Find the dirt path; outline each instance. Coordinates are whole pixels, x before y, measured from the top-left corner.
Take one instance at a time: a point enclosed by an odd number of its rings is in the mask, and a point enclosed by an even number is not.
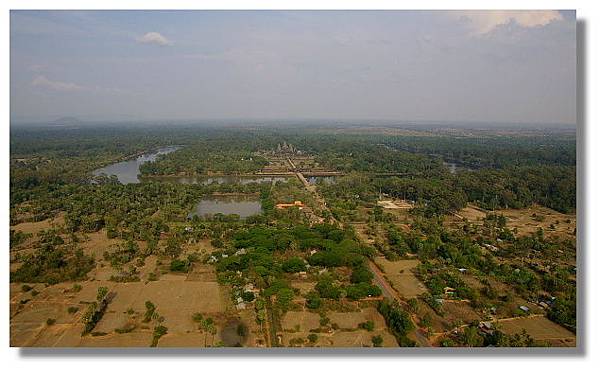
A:
[[[374,275],[374,280],[377,285],[381,288],[384,296],[389,299],[396,300],[400,303],[404,303],[404,301],[400,298],[398,294],[391,286],[386,280],[382,271],[378,268],[374,262],[370,260],[369,263],[369,267]]]
[[[374,280],[377,286],[381,288],[383,295],[387,298],[398,301],[400,303],[406,305],[405,301],[401,299],[396,290],[392,288],[385,278],[383,273],[372,260],[369,260],[368,267],[374,275]],[[331,216],[331,220],[340,228],[343,228],[343,224],[335,218],[327,206],[325,201],[322,196],[318,193],[316,186],[312,186],[306,179],[301,172],[296,170],[296,166],[289,157],[288,160],[290,166],[290,170],[295,171],[297,176],[308,191],[320,205]],[[425,336],[421,333],[413,316],[411,314],[411,320],[415,327],[415,336],[420,346],[427,347],[431,347],[432,345]]]

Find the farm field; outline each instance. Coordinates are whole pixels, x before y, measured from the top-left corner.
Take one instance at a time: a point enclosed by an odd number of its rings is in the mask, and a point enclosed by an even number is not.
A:
[[[387,279],[395,290],[403,297],[407,299],[414,298],[427,291],[423,283],[419,281],[412,271],[420,262],[417,260],[406,260],[390,261],[383,257],[376,257],[374,262],[381,267]]]
[[[532,203],[523,208],[488,208],[462,177],[478,176],[476,171],[451,173],[440,158],[381,145],[379,136],[363,142],[349,136],[344,139],[353,145],[324,143],[320,137],[309,136],[300,140],[295,132],[248,134],[231,129],[214,133],[176,137],[186,145],[149,149],[148,162],[133,160],[144,151],[123,156],[113,177],[91,175],[87,170],[77,170],[82,180],[77,184],[47,186],[52,198],[29,192],[27,178],[36,174],[30,167],[16,171],[22,182],[11,211],[11,250],[10,345],[22,347],[341,347],[364,347],[575,346],[575,335],[558,331],[573,325],[576,272],[575,214]],[[432,133],[418,137],[448,141],[455,140]],[[251,197],[252,212],[246,213],[241,198]],[[274,181],[267,173],[282,172],[287,181]],[[200,204],[211,206],[211,213],[196,213]],[[429,169],[426,176],[410,169]]]
[[[388,331],[384,320],[374,307],[368,307],[352,312],[328,312],[321,314],[305,311],[291,311],[285,314],[282,320],[283,331],[281,338],[283,346],[337,347],[358,347],[373,346],[372,338],[379,335],[383,340],[382,347],[392,347],[397,346],[396,340]],[[367,322],[371,320],[374,324],[374,329],[370,331],[358,328],[358,324]],[[317,340],[312,342],[309,338],[311,334],[317,335]]]
[[[575,231],[577,223],[575,214],[566,214],[538,205],[532,205],[531,207],[520,209],[501,209],[493,211],[497,214],[504,215],[507,219],[506,226],[511,230],[516,230],[516,234],[522,236],[530,235],[541,228],[550,236],[565,237],[572,236]],[[447,223],[454,224],[460,224],[466,220],[473,223],[482,223],[488,212],[472,205],[460,210],[454,215],[449,216]]]
[[[510,334],[516,334],[520,333],[524,330],[536,340],[548,342],[550,345],[557,346],[575,346],[576,340],[575,334],[561,326],[549,320],[543,316],[537,316],[533,317],[525,317],[506,320],[499,323],[502,330]]]

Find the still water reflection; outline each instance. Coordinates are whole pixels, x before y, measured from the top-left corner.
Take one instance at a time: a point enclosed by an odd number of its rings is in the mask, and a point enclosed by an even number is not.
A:
[[[155,161],[159,155],[167,154],[179,150],[182,146],[171,146],[162,148],[150,153],[141,155],[135,159],[120,162],[98,169],[93,172],[93,175],[98,176],[103,174],[109,176],[115,175],[120,183],[124,184],[141,183],[138,177],[140,173],[139,169],[141,164]]]
[[[229,196],[208,196],[199,201],[194,210],[187,216],[191,217],[197,215],[200,217],[212,216],[219,213],[225,215],[236,214],[243,218],[254,215],[260,214],[262,210],[260,200],[255,196]]]

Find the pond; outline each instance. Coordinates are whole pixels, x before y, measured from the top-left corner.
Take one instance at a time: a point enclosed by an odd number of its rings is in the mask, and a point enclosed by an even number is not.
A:
[[[155,181],[168,182],[182,184],[199,184],[203,185],[220,184],[241,184],[262,183],[283,182],[287,182],[290,177],[276,176],[200,176],[175,176],[171,177],[153,177],[152,180]]]
[[[200,217],[213,216],[218,213],[225,215],[237,214],[241,218],[245,218],[254,215],[260,214],[262,211],[261,203],[257,196],[239,195],[227,195],[223,196],[208,196],[199,201],[195,208],[188,216],[189,217],[196,215]]]
[[[221,331],[221,338],[223,342],[225,347],[240,347],[246,342],[248,329],[244,323],[237,319],[233,319],[228,321]]]
[[[150,153],[144,154],[134,159],[123,161],[98,169],[93,172],[93,175],[98,176],[103,174],[109,176],[115,175],[120,183],[124,184],[141,183],[138,177],[140,173],[139,169],[141,164],[155,161],[159,155],[171,153],[176,151],[183,147],[180,146],[167,146],[169,147],[164,147]]]
[[[337,181],[335,176],[310,176],[306,179],[311,185],[315,185],[316,184],[321,183],[329,185],[333,184]]]
[[[452,162],[443,162],[443,163],[447,168],[451,174],[455,174],[459,171],[461,171],[465,170],[470,171],[470,169],[461,164]]]

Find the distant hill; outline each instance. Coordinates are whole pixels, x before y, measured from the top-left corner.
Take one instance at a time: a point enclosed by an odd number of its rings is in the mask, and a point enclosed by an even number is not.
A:
[[[75,117],[69,116],[65,116],[55,120],[50,124],[57,125],[75,125],[83,123],[81,120]]]

